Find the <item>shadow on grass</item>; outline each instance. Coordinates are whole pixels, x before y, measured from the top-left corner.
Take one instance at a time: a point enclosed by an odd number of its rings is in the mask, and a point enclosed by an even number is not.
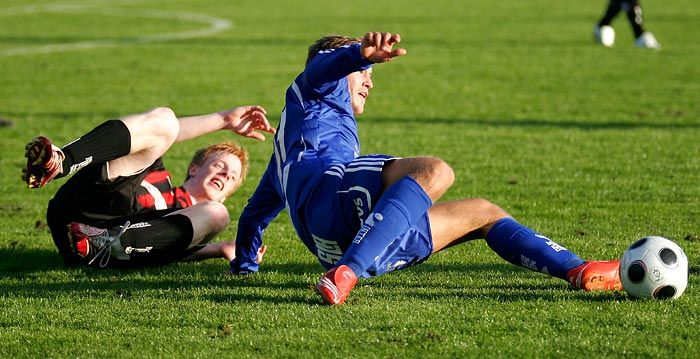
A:
[[[193,295],[216,303],[255,302],[319,304],[319,297],[313,293],[315,281],[325,272],[319,264],[311,262],[264,263],[259,274],[241,276],[224,274],[226,267],[224,261],[214,260],[196,263],[178,263],[157,267],[134,269],[100,269],[84,267],[65,267],[57,253],[49,250],[0,248],[0,293],[21,297],[52,298],[65,295],[110,297],[125,299],[144,296],[189,299]],[[515,302],[532,300],[547,301],[562,300],[562,289],[566,298],[596,302],[622,299],[621,293],[599,293],[595,295],[577,290],[562,281],[504,263],[433,263],[427,262],[398,272],[368,279],[359,279],[358,288],[371,288],[372,295],[385,295],[424,300],[439,300],[453,298],[461,300],[495,300],[501,302]],[[349,303],[370,300],[356,295]],[[693,266],[691,273],[698,274],[698,268]]]
[[[261,273],[252,275],[226,275],[227,267],[225,260],[212,260],[188,263],[175,263],[162,266],[133,269],[102,269],[82,266],[74,267],[65,266],[57,251],[22,248],[0,248],[0,293],[17,297],[40,298],[53,298],[65,295],[112,297],[127,299],[144,295],[152,297],[181,297],[185,300],[194,293],[215,302],[259,301],[263,300],[282,303],[294,302],[318,304],[302,295],[287,295],[291,293],[298,293],[300,289],[310,289],[310,283],[298,279],[306,273],[323,273],[323,268],[318,264],[306,263],[267,264]],[[284,296],[274,295],[276,289],[288,294]]]
[[[34,249],[30,249],[19,245],[16,247],[0,248],[0,277],[16,277],[38,272],[42,272],[66,268],[57,252],[48,250]]]
[[[504,263],[466,263],[454,264],[424,263],[405,270],[420,274],[420,278],[406,278],[412,274],[406,273],[399,274],[403,278],[391,279],[381,278],[383,282],[379,286],[400,288],[400,296],[422,300],[440,300],[444,298],[458,298],[465,301],[478,300],[505,302],[538,301],[558,301],[564,297],[583,301],[598,302],[604,302],[612,300],[619,300],[627,296],[622,292],[600,292],[593,294],[577,289],[561,279],[551,277],[503,262]],[[475,282],[465,285],[465,280],[444,280],[443,276],[476,278]],[[436,280],[432,277],[442,277]]]

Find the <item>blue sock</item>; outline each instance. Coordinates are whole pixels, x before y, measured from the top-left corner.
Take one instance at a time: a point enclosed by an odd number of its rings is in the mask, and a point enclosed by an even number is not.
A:
[[[566,275],[569,270],[581,265],[585,262],[576,255],[565,248],[557,244],[546,237],[535,232],[529,228],[520,224],[511,218],[505,218],[498,221],[487,234],[486,239],[488,246],[492,249],[501,257],[510,263],[566,280]]]
[[[357,276],[361,275],[394,240],[409,229],[432,205],[432,201],[422,188],[413,178],[406,176],[395,183],[384,192],[351,244],[336,265],[348,265]]]

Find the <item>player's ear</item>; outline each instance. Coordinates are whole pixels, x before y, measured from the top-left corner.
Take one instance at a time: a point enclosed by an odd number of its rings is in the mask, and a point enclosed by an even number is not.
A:
[[[193,164],[190,165],[188,171],[188,177],[192,177],[195,176],[196,172],[196,171],[198,167],[197,165],[193,163]]]

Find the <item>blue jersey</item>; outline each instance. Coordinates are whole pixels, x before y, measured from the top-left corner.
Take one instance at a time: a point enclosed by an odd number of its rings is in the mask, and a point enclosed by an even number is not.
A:
[[[307,226],[304,206],[308,204],[310,194],[322,177],[335,166],[341,166],[350,162],[360,155],[360,146],[346,76],[353,72],[365,70],[372,64],[359,53],[360,43],[319,52],[287,90],[285,106],[281,115],[281,120],[274,139],[274,151],[267,168],[258,186],[239,219],[236,243],[236,258],[231,264],[231,269],[239,274],[257,271],[258,265],[255,260],[257,251],[262,244],[262,232],[285,207],[299,236],[312,253],[317,253],[317,242]]]

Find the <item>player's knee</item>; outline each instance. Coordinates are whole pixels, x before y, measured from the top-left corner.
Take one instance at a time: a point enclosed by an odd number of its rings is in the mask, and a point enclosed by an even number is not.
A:
[[[383,173],[383,180],[387,188],[395,183],[405,176],[409,176],[418,182],[423,189],[434,202],[441,196],[451,187],[454,182],[455,176],[453,170],[446,162],[441,159],[433,157],[413,157],[392,161],[386,164]]]
[[[441,186],[447,189],[447,188],[451,187],[455,179],[455,175],[453,170],[450,165],[441,159],[434,159],[436,160],[433,166],[434,178],[438,178],[441,183]]]
[[[478,198],[473,200],[476,201],[480,213],[485,213],[489,217],[491,221],[496,221],[505,217],[509,217],[509,214],[499,206],[488,200],[482,198]]]
[[[510,218],[511,216],[504,210],[499,206],[485,199],[481,198],[475,198],[477,199],[472,199],[475,210],[477,212],[483,217],[482,224],[480,228],[484,236],[485,236],[495,223],[504,218]]]
[[[173,110],[167,107],[162,106],[160,107],[156,107],[148,111],[149,115],[161,117],[175,117],[175,114]]]
[[[213,230],[215,232],[220,232],[228,226],[230,222],[230,217],[227,208],[222,203],[214,201],[210,201],[203,203],[203,208],[209,221],[209,225]]]
[[[417,180],[429,194],[434,194],[439,197],[453,185],[455,177],[454,172],[449,164],[438,158],[425,158],[420,170],[417,174]]]
[[[179,122],[173,110],[166,107],[158,107],[147,112],[145,118],[146,124],[150,129],[152,134],[157,135],[162,138],[162,141],[166,143],[173,143],[177,137],[179,132]]]

